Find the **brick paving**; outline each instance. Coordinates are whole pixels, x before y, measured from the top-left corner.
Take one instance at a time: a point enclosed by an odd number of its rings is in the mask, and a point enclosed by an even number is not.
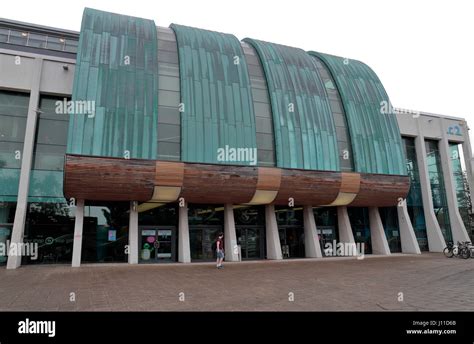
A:
[[[403,310],[474,310],[474,259],[447,259],[441,254],[427,253],[420,256],[408,255],[399,255],[388,257],[372,257],[362,260],[339,258],[331,258],[315,260],[270,261],[227,263],[224,270],[217,270],[213,264],[194,264],[130,265],[124,264],[85,266],[78,268],[62,265],[24,266],[16,270],[0,269],[0,311],[22,310],[69,311],[177,311],[181,310],[252,311],[278,311]],[[70,301],[71,291],[75,293],[75,302]],[[293,293],[295,301],[289,301],[289,293]],[[398,301],[399,293],[403,293],[403,302]]]

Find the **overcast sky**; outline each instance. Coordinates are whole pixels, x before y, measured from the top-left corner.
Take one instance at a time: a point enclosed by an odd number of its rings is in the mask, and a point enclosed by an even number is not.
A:
[[[3,2],[0,16],[5,18],[79,31],[84,6],[107,11],[153,19],[158,27],[175,23],[234,34],[240,39],[249,37],[360,60],[372,67],[381,79],[394,106],[434,113],[466,118],[471,127],[471,141],[474,133],[474,112],[470,104],[474,101],[474,5],[468,0],[431,1],[410,0],[385,1],[301,0],[219,0],[154,0],[77,0],[73,1],[55,0],[23,1]]]

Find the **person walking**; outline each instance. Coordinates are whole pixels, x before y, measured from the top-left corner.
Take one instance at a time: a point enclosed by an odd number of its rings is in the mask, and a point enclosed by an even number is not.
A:
[[[217,263],[217,267],[218,269],[222,269],[223,267],[222,263],[224,259],[225,255],[224,251],[224,247],[223,232],[219,233],[218,238],[216,244]]]

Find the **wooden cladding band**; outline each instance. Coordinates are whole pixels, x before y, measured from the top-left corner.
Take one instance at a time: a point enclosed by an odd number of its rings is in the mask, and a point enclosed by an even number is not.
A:
[[[66,155],[64,171],[64,194],[66,198],[71,198],[104,201],[145,201],[151,199],[154,190],[155,168],[155,162],[151,160],[145,160],[114,158],[102,158],[88,156]]]
[[[268,204],[287,205],[292,198],[295,205],[310,205],[395,206],[400,198],[405,198],[409,189],[409,177],[403,176],[351,173],[344,172],[318,171],[247,166],[217,165],[194,163],[95,157],[87,156],[67,155],[64,170],[64,195],[68,198],[109,201],[171,202],[183,197],[188,203],[239,204]]]
[[[398,204],[400,199],[405,199],[409,191],[410,185],[409,177],[407,176],[386,175],[374,174],[361,174],[360,190],[354,200],[350,205],[353,206],[372,206],[383,207],[394,206]]]

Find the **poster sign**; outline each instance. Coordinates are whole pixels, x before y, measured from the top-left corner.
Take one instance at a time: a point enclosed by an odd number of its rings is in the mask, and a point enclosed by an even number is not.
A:
[[[116,232],[118,231],[114,230],[109,230],[108,233],[108,241],[116,241]]]

